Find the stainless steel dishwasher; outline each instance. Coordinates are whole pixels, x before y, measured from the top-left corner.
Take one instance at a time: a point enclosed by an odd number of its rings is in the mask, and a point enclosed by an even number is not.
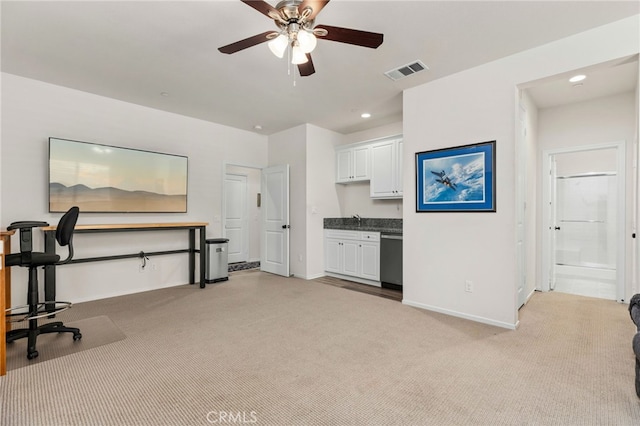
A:
[[[402,283],[403,279],[402,268],[402,234],[396,233],[381,233],[380,258],[380,277],[382,288],[388,288],[402,290]]]

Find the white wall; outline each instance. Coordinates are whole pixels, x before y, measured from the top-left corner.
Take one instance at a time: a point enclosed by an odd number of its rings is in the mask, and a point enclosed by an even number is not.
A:
[[[261,193],[261,171],[257,169],[248,169],[248,181],[249,225],[249,261],[260,261],[261,226],[261,208],[257,203],[258,194]]]
[[[189,157],[188,213],[184,214],[81,214],[78,224],[201,221],[210,223],[207,229],[207,237],[220,237],[221,231],[222,161],[266,165],[267,151],[267,138],[253,133],[144,107],[4,73],[2,77],[2,143],[1,147],[2,181],[1,202],[2,228],[17,220],[44,220],[56,225],[61,215],[48,213],[47,186],[48,136],[184,155]],[[188,283],[188,259],[186,254],[151,257],[153,267],[139,273],[139,259],[131,259],[68,265],[58,268],[58,299],[76,302]],[[187,231],[92,234],[80,234],[74,237],[76,257],[186,248],[188,243]],[[26,296],[26,272],[20,268],[13,268],[13,305],[24,303]],[[39,234],[34,247],[42,247]],[[12,249],[18,250],[16,238]]]
[[[540,109],[538,115],[538,142],[540,151],[551,149],[591,145],[626,140],[630,146],[634,138],[635,114],[635,92],[629,92],[588,101],[548,108]],[[629,166],[631,166],[631,151],[629,151]]]
[[[355,143],[383,138],[390,136],[401,135],[403,132],[403,121],[392,123],[387,125],[381,126],[366,130],[352,133],[344,135],[341,145]]]
[[[515,232],[515,128],[517,106],[514,91],[519,84],[639,53],[639,15],[585,32],[407,90],[404,94],[404,164],[413,164],[413,153],[423,151],[496,139],[497,213],[415,213],[412,208],[404,210],[404,303],[507,328],[517,328]],[[407,200],[415,196],[414,167],[405,167],[403,181]],[[464,292],[465,280],[474,281],[474,292]]]
[[[323,222],[324,217],[335,217],[339,212],[334,187],[334,147],[342,140],[342,135],[313,125],[306,124],[269,136],[269,165],[290,164],[290,259],[291,275],[306,279],[312,279],[324,275]]]
[[[635,93],[635,130],[634,134],[635,148],[635,165],[633,169],[635,175],[632,179],[632,185],[634,188],[634,195],[632,199],[636,201],[633,207],[634,210],[632,216],[634,221],[632,231],[636,237],[633,241],[631,255],[633,259],[639,259],[638,254],[640,250],[640,238],[638,238],[638,223],[640,219],[640,173],[638,169],[640,162],[640,61],[637,62],[638,70],[638,81]],[[636,261],[636,267],[632,274],[631,278],[632,294],[640,293],[640,261]]]
[[[340,217],[340,210],[336,191],[335,178],[335,146],[339,144],[342,139],[342,135],[313,125],[307,125],[307,201],[306,205],[307,227],[306,256],[306,269],[305,278],[310,279],[324,276],[324,217]]]
[[[307,216],[306,211],[306,191],[307,169],[306,160],[307,156],[306,141],[307,136],[306,125],[302,125],[269,136],[269,145],[268,150],[269,166],[289,164],[290,168],[290,189],[289,193],[290,215],[290,230],[289,234],[290,250],[290,273],[299,277],[305,277],[306,273],[305,263],[298,261],[301,255],[303,260],[307,258],[306,249]]]

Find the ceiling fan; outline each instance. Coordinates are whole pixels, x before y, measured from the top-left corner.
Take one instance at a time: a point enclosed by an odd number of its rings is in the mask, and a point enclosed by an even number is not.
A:
[[[262,43],[269,41],[269,47],[274,54],[280,58],[284,56],[285,51],[290,47],[291,63],[297,65],[301,76],[309,76],[316,73],[310,53],[316,47],[317,38],[371,48],[376,48],[383,43],[383,34],[326,25],[313,26],[318,13],[325,7],[329,0],[283,0],[278,3],[275,8],[262,0],[240,0],[273,20],[279,30],[265,32],[219,48],[220,53],[231,54]]]

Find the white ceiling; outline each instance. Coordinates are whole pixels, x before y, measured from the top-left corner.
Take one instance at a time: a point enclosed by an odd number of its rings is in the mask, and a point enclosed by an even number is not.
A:
[[[264,43],[231,55],[219,53],[218,47],[276,28],[271,20],[238,0],[198,1],[103,1],[33,2],[1,0],[1,71],[264,134],[270,134],[307,122],[344,134],[399,121],[402,117],[402,90],[582,31],[640,13],[639,1],[363,1],[332,0],[318,15],[316,23],[384,33],[384,43],[376,50],[321,39],[312,55],[316,73],[309,77],[292,78],[285,59],[277,59]],[[383,73],[416,60],[422,60],[430,70],[393,82]],[[630,65],[624,76],[633,89],[637,81],[637,66],[634,81]],[[549,102],[541,90],[531,95],[541,103]],[[373,115],[366,121],[359,117],[365,110]]]
[[[638,83],[638,58],[635,54],[633,57],[607,63],[599,64],[595,66],[578,70],[559,76],[552,76],[534,84],[528,91],[538,108],[548,108],[570,103],[580,102],[627,92],[634,90]],[[585,75],[585,79],[577,83],[573,83],[568,80],[575,75]]]

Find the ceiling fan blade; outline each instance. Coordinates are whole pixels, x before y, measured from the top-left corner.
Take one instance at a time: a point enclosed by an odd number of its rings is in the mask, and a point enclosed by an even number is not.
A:
[[[247,38],[225,46],[218,48],[221,53],[231,54],[270,40],[267,36],[274,33],[274,31],[269,31]]]
[[[329,0],[303,0],[303,2],[298,6],[298,10],[301,14],[306,7],[311,7],[313,12],[309,15],[308,20],[313,20],[320,11],[325,7]]]
[[[382,44],[383,40],[383,34],[364,31],[332,26],[322,25],[318,25],[313,29],[323,29],[327,31],[327,34],[323,36],[319,34],[317,37],[322,39],[345,43],[370,48],[376,48]]]
[[[262,0],[240,0],[244,3],[248,5],[263,14],[271,18],[270,13],[279,16],[279,12],[273,7],[264,1]]]
[[[311,56],[308,52],[306,56],[308,60],[306,63],[302,64],[298,64],[298,68],[300,75],[300,76],[304,77],[305,76],[309,76],[315,73],[315,70]]]

